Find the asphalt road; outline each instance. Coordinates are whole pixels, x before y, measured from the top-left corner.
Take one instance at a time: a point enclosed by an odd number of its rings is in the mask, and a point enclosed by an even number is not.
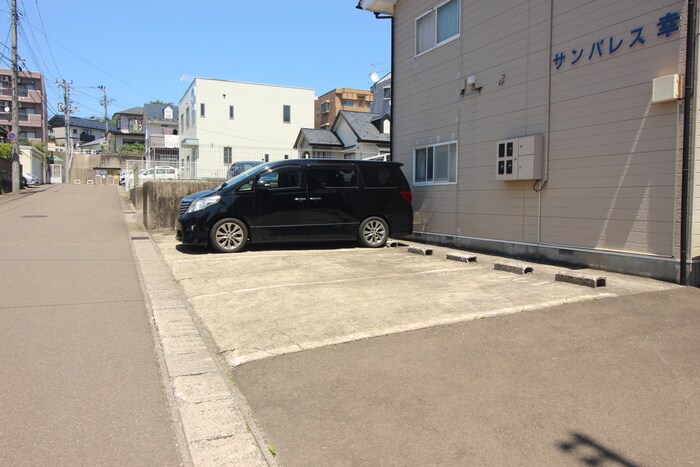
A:
[[[697,465],[699,457],[700,414],[700,289],[676,289],[601,299],[380,337],[263,359],[233,368],[233,375],[271,445],[276,447],[278,463],[289,466],[422,465],[523,465],[676,466]]]
[[[164,391],[153,338],[116,186],[55,185],[27,190],[30,194],[12,198],[0,197],[0,259],[2,278],[0,297],[0,465],[177,465],[181,463],[168,400]]]

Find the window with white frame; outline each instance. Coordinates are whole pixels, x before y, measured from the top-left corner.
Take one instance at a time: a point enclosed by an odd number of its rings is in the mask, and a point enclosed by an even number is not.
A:
[[[235,106],[231,105],[229,107],[229,118],[230,120],[234,120],[234,107]]]
[[[205,103],[200,103],[200,116],[204,118],[205,116]]]
[[[460,32],[460,24],[461,0],[450,0],[439,5],[416,19],[416,45],[415,54],[419,55],[435,48],[442,44],[459,36]]]
[[[456,183],[457,179],[457,142],[448,142],[450,143],[439,144],[416,148],[414,150],[414,185],[443,184]]]
[[[229,166],[232,162],[232,147],[224,147],[223,150],[223,154],[224,164]]]
[[[291,106],[289,105],[283,105],[283,123],[291,123]]]

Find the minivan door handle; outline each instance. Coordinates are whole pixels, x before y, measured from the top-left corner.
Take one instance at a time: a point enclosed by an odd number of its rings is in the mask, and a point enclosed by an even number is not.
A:
[[[306,201],[306,198],[302,197],[298,197],[293,199],[295,200],[293,201]]]
[[[319,197],[311,197],[310,200],[313,201],[319,201],[323,198]]]

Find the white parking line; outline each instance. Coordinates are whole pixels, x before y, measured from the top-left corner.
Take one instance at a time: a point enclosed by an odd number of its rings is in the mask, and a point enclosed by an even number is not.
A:
[[[400,274],[392,274],[375,276],[371,276],[348,278],[323,281],[303,282],[280,284],[258,287],[232,290],[231,293],[245,293],[265,290],[304,286],[320,285],[367,281],[374,281],[374,280],[391,278],[433,274],[448,272],[462,271],[463,269],[456,268],[454,269],[440,269]]]

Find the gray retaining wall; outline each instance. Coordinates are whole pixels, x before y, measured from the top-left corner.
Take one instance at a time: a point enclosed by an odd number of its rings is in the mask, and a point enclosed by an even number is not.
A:
[[[213,188],[221,184],[221,181],[148,181],[143,184],[143,187],[132,190],[131,197],[134,204],[141,203],[143,210],[143,223],[147,230],[161,230],[174,229],[177,216],[180,199],[192,193]]]

